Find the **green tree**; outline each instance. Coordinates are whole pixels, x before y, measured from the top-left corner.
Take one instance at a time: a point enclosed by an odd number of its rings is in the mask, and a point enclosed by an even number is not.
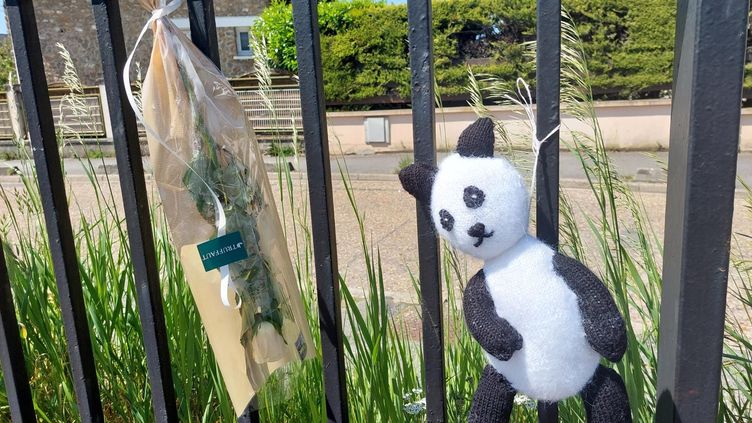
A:
[[[671,84],[675,23],[675,4],[660,0],[569,0],[565,4],[572,16],[583,39],[585,50],[588,57],[590,70],[593,76],[593,89],[603,97],[630,98],[641,97]]]
[[[378,4],[351,9],[350,14],[352,20],[350,28],[322,37],[322,66],[324,71],[325,93],[328,98],[348,101],[387,96],[407,97],[410,93],[409,87],[410,75],[409,70],[407,36],[407,18],[404,5],[388,7]]]
[[[15,65],[12,44],[9,36],[0,41],[0,84],[3,88],[9,82],[9,78],[11,75],[15,75]]]
[[[571,14],[582,36],[594,80],[593,87],[598,98],[631,98],[653,96],[670,85],[673,53],[675,5],[664,0],[565,0],[564,4]],[[376,98],[409,99],[410,89],[406,4],[393,5],[371,0],[335,0],[318,4],[325,89],[329,102],[367,102]],[[442,97],[464,95],[467,82],[467,67],[471,67],[476,74],[488,74],[510,82],[520,76],[532,82],[535,76],[524,43],[535,39],[535,0],[435,0],[433,4],[434,59],[436,80]],[[253,29],[257,36],[266,38],[273,68],[297,72],[291,6],[285,3],[275,3],[265,11]]]

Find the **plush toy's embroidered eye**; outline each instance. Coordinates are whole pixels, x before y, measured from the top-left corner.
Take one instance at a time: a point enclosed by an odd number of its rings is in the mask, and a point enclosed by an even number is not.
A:
[[[451,231],[453,228],[454,222],[454,218],[447,210],[443,209],[439,212],[441,226],[447,231]]]
[[[474,186],[467,186],[464,190],[463,200],[468,208],[479,208],[483,203],[485,199],[485,195],[483,191],[478,188]]]

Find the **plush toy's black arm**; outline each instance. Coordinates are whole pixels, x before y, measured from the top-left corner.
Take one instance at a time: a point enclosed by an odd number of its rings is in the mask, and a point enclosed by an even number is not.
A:
[[[487,289],[483,269],[471,279],[464,291],[463,304],[465,320],[471,333],[485,351],[502,361],[509,360],[514,352],[522,348],[523,339],[519,333],[511,326],[509,322],[499,316],[496,311],[493,300]]]
[[[602,356],[613,362],[619,361],[625,352],[627,343],[625,323],[607,288],[600,279],[596,276],[584,265],[576,260],[557,253],[554,257],[553,262],[555,271],[563,278],[571,290],[577,295],[579,308],[582,315],[582,322],[586,337],[592,348]]]

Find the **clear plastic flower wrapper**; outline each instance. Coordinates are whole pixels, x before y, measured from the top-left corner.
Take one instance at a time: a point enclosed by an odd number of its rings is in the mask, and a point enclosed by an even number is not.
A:
[[[304,308],[260,150],[238,98],[226,78],[166,16],[181,6],[182,0],[141,0],[142,5],[153,13],[142,34],[150,28],[154,36],[154,44],[142,91],[142,114],[134,107],[147,130],[150,158],[156,183],[175,247],[179,253],[185,274],[232,402],[238,415],[242,413],[271,373],[289,363],[312,357],[314,350]],[[126,64],[126,79],[130,69],[132,55]]]

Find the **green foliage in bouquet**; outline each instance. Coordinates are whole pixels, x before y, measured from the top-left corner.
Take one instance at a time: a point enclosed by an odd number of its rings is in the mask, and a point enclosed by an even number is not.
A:
[[[281,335],[283,321],[285,317],[270,267],[260,250],[260,236],[257,225],[257,216],[265,206],[263,192],[260,186],[249,179],[250,169],[228,149],[218,145],[207,129],[200,106],[197,101],[192,84],[181,67],[181,76],[188,95],[191,106],[195,128],[193,144],[195,149],[194,155],[183,178],[183,183],[195,202],[197,210],[206,221],[214,225],[217,215],[215,194],[225,213],[227,233],[240,232],[249,258],[229,264],[230,277],[234,283],[241,301],[241,313],[243,317],[243,336],[247,335],[248,325],[252,320],[251,335],[255,334],[259,325],[263,322],[270,322]]]

